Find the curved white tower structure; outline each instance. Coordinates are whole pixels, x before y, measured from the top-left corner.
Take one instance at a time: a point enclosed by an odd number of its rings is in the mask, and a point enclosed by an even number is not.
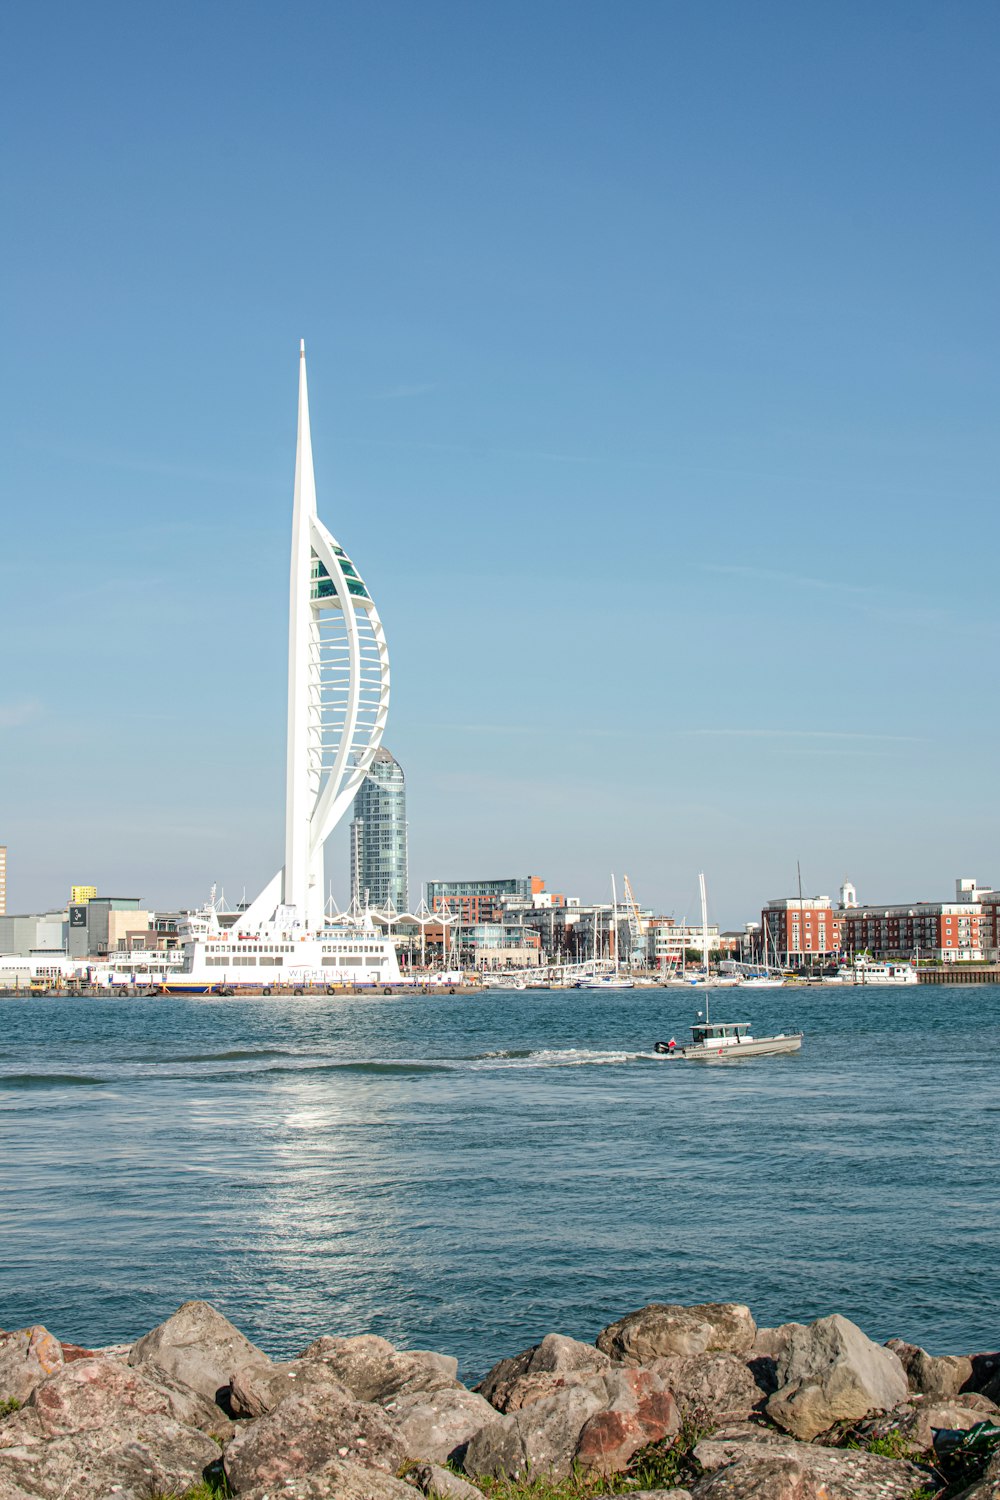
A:
[[[304,341],[300,346],[298,425],[293,510],[290,588],[285,851],[284,866],[238,921],[237,932],[251,932],[272,921],[317,931],[324,926],[324,842],[352,802],[379,748],[387,717],[390,681],[388,651],[379,615],[361,577],[344,550],[318,518],[310,432]]]

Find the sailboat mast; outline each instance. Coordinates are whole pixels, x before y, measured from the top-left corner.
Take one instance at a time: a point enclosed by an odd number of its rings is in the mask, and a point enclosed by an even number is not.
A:
[[[611,955],[614,962],[614,967],[616,974],[619,968],[618,955],[618,935],[616,886],[615,877],[612,871],[611,877],[612,895],[612,922]]]
[[[708,931],[706,886],[704,873],[699,873],[699,884],[701,905],[703,949],[705,970],[706,996],[705,1009],[705,1022],[708,1023],[709,1015],[708,987],[710,970],[709,965]]]

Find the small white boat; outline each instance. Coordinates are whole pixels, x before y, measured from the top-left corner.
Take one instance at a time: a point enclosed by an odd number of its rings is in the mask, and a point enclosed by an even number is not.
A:
[[[741,988],[760,989],[782,987],[785,983],[784,979],[778,976],[762,975],[745,976],[741,981]]]
[[[745,1057],[790,1053],[800,1050],[803,1037],[801,1033],[788,1034],[782,1033],[771,1036],[756,1038],[750,1035],[750,1023],[710,1023],[706,1021],[691,1027],[692,1042],[680,1045],[672,1042],[656,1042],[654,1051],[661,1056],[698,1061],[734,1061]]]
[[[635,987],[635,981],[630,977],[617,973],[602,975],[592,976],[579,980],[576,987],[581,989],[616,990],[631,989]]]

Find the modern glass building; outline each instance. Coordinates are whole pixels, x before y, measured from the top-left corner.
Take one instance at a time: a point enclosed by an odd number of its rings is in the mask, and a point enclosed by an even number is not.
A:
[[[367,775],[354,799],[351,829],[351,896],[363,905],[366,899],[372,907],[385,907],[390,901],[399,912],[407,910],[408,888],[405,780],[402,768],[387,749],[380,747],[376,752]]]

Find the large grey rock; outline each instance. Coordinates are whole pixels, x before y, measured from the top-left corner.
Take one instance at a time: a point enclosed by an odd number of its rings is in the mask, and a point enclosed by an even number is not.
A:
[[[910,1389],[934,1400],[945,1400],[959,1393],[971,1379],[973,1368],[971,1358],[956,1356],[932,1356],[918,1346],[893,1338],[885,1346],[898,1356],[904,1369]]]
[[[553,1392],[569,1376],[589,1374],[610,1368],[611,1362],[609,1356],[596,1348],[563,1335],[550,1333],[538,1344],[509,1359],[502,1360],[492,1367],[477,1389],[498,1411],[509,1412]]]
[[[386,1340],[373,1334],[341,1338],[323,1337],[308,1346],[299,1357],[300,1361],[322,1360],[334,1377],[360,1401],[385,1402],[403,1390],[437,1390],[456,1386],[457,1359],[426,1351],[398,1351]]]
[[[34,1389],[27,1404],[0,1425],[0,1472],[4,1480],[43,1500],[107,1500],[146,1500],[151,1493],[180,1493],[197,1483],[220,1454],[215,1440],[183,1419],[194,1414],[204,1419],[209,1406],[194,1393],[152,1380],[116,1361],[97,1358],[63,1366]]]
[[[693,1500],[911,1500],[915,1490],[927,1484],[927,1472],[908,1462],[877,1457],[864,1451],[828,1448],[787,1440],[775,1440],[722,1442],[710,1439],[696,1445],[694,1456],[707,1472],[692,1489]]]
[[[333,1458],[394,1473],[408,1456],[382,1410],[374,1404],[359,1402],[331,1387],[286,1396],[272,1411],[245,1426],[233,1439],[224,1453],[225,1472],[231,1486],[240,1494],[247,1489],[282,1485],[288,1480],[297,1480],[316,1473]]]
[[[727,1351],[747,1356],[753,1344],[757,1327],[747,1306],[740,1304],[723,1303],[688,1306],[673,1304],[651,1304],[608,1326],[597,1337],[597,1347],[615,1360],[634,1365],[645,1365],[660,1357],[697,1355],[710,1351]]]
[[[673,1394],[682,1413],[692,1417],[699,1413],[713,1425],[745,1420],[762,1399],[762,1393],[746,1360],[732,1353],[716,1352],[687,1357],[675,1356],[657,1360],[649,1367],[659,1375]]]
[[[778,1391],[767,1400],[766,1410],[769,1418],[794,1436],[807,1441],[843,1421],[858,1421],[874,1411],[887,1411],[906,1399],[908,1388],[905,1372],[897,1355],[869,1340],[855,1324],[837,1314],[792,1332],[786,1348],[777,1361]]]
[[[233,1372],[229,1394],[230,1409],[237,1418],[256,1418],[265,1415],[287,1396],[331,1388],[345,1396],[351,1393],[338,1381],[325,1359],[298,1359],[266,1365],[257,1363],[240,1367]]]
[[[588,1419],[606,1404],[606,1399],[580,1386],[570,1386],[485,1427],[470,1440],[463,1466],[470,1475],[505,1476],[512,1479],[521,1478],[529,1469],[533,1475],[564,1479],[571,1470],[581,1432]]]
[[[419,1488],[422,1492],[433,1500],[482,1500],[483,1492],[450,1470],[443,1468],[436,1464],[426,1464],[410,1472],[409,1477]]]
[[[471,1474],[517,1477],[530,1470],[532,1474],[564,1479],[574,1465],[606,1475],[622,1470],[639,1448],[679,1430],[680,1419],[677,1405],[663,1378],[653,1370],[610,1366],[588,1374],[582,1370],[545,1378],[565,1382],[550,1393],[528,1402],[472,1437],[463,1465]]]
[[[500,1414],[481,1396],[459,1385],[431,1391],[404,1391],[382,1404],[382,1409],[394,1428],[407,1455],[413,1458],[442,1464],[451,1459],[462,1459],[469,1443],[483,1429],[500,1421]]]
[[[289,1478],[276,1489],[273,1484],[257,1485],[240,1491],[239,1500],[415,1500],[415,1490],[411,1485],[386,1473],[336,1458],[310,1473]]]
[[[43,1325],[34,1325],[16,1331],[0,1333],[0,1402],[10,1400],[25,1401],[36,1385],[60,1368],[64,1361],[61,1343]]]
[[[251,1364],[270,1365],[269,1357],[253,1344],[220,1313],[207,1302],[191,1301],[184,1304],[167,1320],[136,1341],[129,1355],[129,1365],[153,1364],[211,1400],[224,1399],[234,1370]]]

